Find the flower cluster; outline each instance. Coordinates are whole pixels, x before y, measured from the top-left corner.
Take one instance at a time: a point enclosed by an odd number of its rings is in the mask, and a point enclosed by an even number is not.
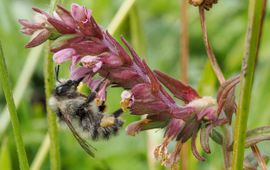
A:
[[[129,55],[124,49],[109,33],[105,31],[97,24],[92,16],[92,12],[81,6],[73,4],[70,12],[59,5],[52,16],[41,10],[35,8],[33,9],[45,19],[40,23],[34,23],[24,20],[19,20],[23,26],[22,33],[34,36],[25,47],[31,47],[39,45],[48,39],[55,39],[51,46],[51,50],[54,54],[53,59],[55,63],[60,64],[67,61],[71,61],[70,67],[71,79],[75,80],[83,78],[85,83],[93,90],[97,88],[97,84],[102,83],[96,98],[97,104],[100,104],[106,100],[106,90],[110,85],[122,87],[126,90],[122,92],[121,108],[130,110],[131,114],[138,115],[147,115],[144,119],[132,123],[127,127],[126,131],[128,135],[135,135],[141,131],[156,128],[165,128],[165,131],[163,143],[157,147],[154,154],[164,165],[171,167],[179,160],[179,154],[183,143],[190,139],[192,140],[192,151],[196,158],[200,160],[204,160],[197,150],[195,140],[200,130],[201,142],[203,148],[206,153],[210,153],[208,141],[213,128],[226,123],[231,120],[231,115],[235,111],[234,94],[233,96],[234,87],[239,81],[239,77],[231,79],[224,83],[219,90],[217,100],[209,96],[200,96],[195,89],[159,71],[152,71],[144,61],[140,59],[136,53],[123,37],[122,41],[129,51]],[[161,86],[163,85],[177,98],[185,102],[185,104],[181,106],[176,103],[173,97]],[[177,141],[175,149],[171,152],[167,151],[168,144],[173,140]]]
[[[212,8],[213,4],[215,4],[219,1],[217,0],[189,0],[189,3],[195,6],[200,6],[207,10],[211,10],[209,9]]]

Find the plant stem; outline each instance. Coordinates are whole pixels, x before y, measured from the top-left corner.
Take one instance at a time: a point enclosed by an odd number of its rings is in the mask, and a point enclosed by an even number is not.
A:
[[[13,128],[13,132],[17,149],[17,151],[20,167],[21,170],[28,170],[29,168],[27,157],[25,150],[23,141],[22,136],[20,130],[19,120],[17,116],[17,113],[15,105],[12,94],[11,88],[9,81],[8,73],[2,48],[1,43],[0,41],[0,79],[3,90],[6,100],[9,111],[12,124]]]
[[[180,64],[180,78],[183,82],[188,83],[188,71],[189,51],[189,41],[188,22],[188,16],[187,11],[188,5],[188,1],[184,0],[180,0],[180,9],[179,7],[180,13],[180,38],[179,36],[180,42],[180,47],[179,45],[180,54],[179,58]],[[180,152],[180,169],[183,170],[187,170],[189,166],[189,159],[190,151],[189,146],[190,142],[186,142],[188,143],[183,144],[182,148]]]
[[[205,13],[204,11],[205,9],[201,6],[200,5],[199,9],[201,25],[203,36],[204,43],[207,53],[209,60],[216,75],[221,85],[224,81],[225,83],[225,79],[223,74],[217,62],[215,55],[211,46],[209,40],[207,32],[205,17]]]
[[[265,161],[263,157],[260,152],[259,147],[258,149],[257,145],[252,145],[251,148],[254,155],[257,160],[258,163],[261,169],[262,170],[267,170],[266,162]]]
[[[46,106],[48,122],[48,130],[50,138],[51,144],[50,149],[50,153],[51,169],[54,170],[59,170],[60,168],[60,152],[59,148],[58,129],[56,119],[56,114],[52,111],[48,105],[48,101],[50,97],[54,87],[54,76],[52,56],[50,53],[50,43],[49,41],[46,45],[45,52],[44,70],[45,88],[46,102]]]
[[[56,114],[52,111],[48,105],[48,101],[54,88],[54,68],[53,64],[52,55],[50,52],[50,40],[46,45],[45,49],[44,68],[44,75],[45,89],[46,103],[46,107],[48,122],[48,129],[50,140],[50,153],[51,169],[54,170],[60,170],[61,165],[60,164],[60,151],[59,146],[58,129],[56,119]],[[50,14],[52,14],[58,2],[58,0],[51,0],[50,2],[50,6],[49,10]]]
[[[232,164],[232,170],[238,170],[243,168],[244,154],[244,149],[246,137],[246,133],[248,117],[253,82],[256,63],[258,55],[260,43],[262,28],[266,5],[266,0],[249,0],[249,13],[248,26],[246,38],[245,50],[243,59],[242,70],[240,85],[240,97],[237,112],[236,123],[234,133],[233,159]]]
[[[207,32],[207,28],[205,18],[205,9],[201,6],[200,5],[199,10],[200,18],[202,31],[203,35],[204,44],[206,49],[208,58],[211,64],[211,66],[221,86],[225,81],[225,78],[216,59],[215,55],[211,46],[209,40]],[[224,139],[227,139],[225,140],[224,140],[222,148],[223,149],[224,161],[225,168],[227,169],[230,167],[231,163],[231,152],[227,149],[228,147],[231,143],[232,139],[232,135],[230,127],[225,125],[223,128]]]
[[[188,2],[185,0],[180,0],[180,2],[182,1],[181,5],[180,6],[180,21],[181,25],[180,36],[180,47],[179,45],[180,53],[180,57],[179,55],[180,61],[180,69],[181,67],[180,77],[183,82],[188,83],[188,70],[189,52],[189,40],[188,23],[189,25],[188,18],[187,10],[188,6]]]

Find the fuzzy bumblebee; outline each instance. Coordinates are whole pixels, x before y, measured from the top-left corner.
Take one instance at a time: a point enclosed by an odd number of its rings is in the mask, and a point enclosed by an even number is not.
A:
[[[88,97],[82,94],[77,91],[77,87],[82,79],[78,80],[69,80],[65,82],[60,83],[55,89],[49,101],[49,105],[54,112],[56,113],[60,120],[65,122],[73,134],[76,139],[85,151],[90,155],[94,157],[94,147],[88,144],[86,140],[80,136],[83,134],[87,134],[92,140],[103,139],[109,139],[109,136],[116,135],[119,130],[119,128],[123,125],[123,121],[118,117],[123,113],[122,109],[117,110],[111,114],[104,114],[105,106],[104,104],[97,106],[94,101],[96,97],[96,92],[91,92]]]

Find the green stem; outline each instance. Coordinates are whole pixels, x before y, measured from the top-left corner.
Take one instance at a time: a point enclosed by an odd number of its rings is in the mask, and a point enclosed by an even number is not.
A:
[[[61,165],[60,164],[60,151],[59,146],[58,129],[56,115],[50,108],[48,105],[48,101],[54,88],[54,67],[52,58],[52,54],[50,52],[50,43],[49,41],[46,45],[45,51],[44,68],[45,93],[46,99],[46,106],[48,122],[48,129],[50,140],[50,153],[51,169],[54,170],[60,170]],[[50,14],[52,14],[58,2],[58,0],[51,0],[50,4],[50,8],[49,10]]]
[[[54,170],[59,170],[60,168],[60,158],[58,132],[57,122],[56,115],[50,108],[48,105],[48,101],[50,97],[54,87],[54,76],[52,56],[50,53],[50,42],[47,43],[47,48],[45,48],[46,52],[44,64],[44,70],[45,88],[46,102],[46,106],[48,121],[48,130],[50,138],[51,144],[50,149],[50,153],[51,169]]]
[[[12,124],[13,128],[13,132],[17,149],[18,156],[20,167],[21,170],[28,170],[29,168],[27,157],[25,150],[23,141],[22,136],[20,130],[19,120],[17,116],[17,113],[11,90],[9,80],[7,69],[5,61],[4,56],[2,49],[1,42],[0,43],[0,79],[1,83],[5,96],[7,104],[9,111]]]
[[[240,84],[240,96],[237,113],[235,130],[234,131],[234,140],[233,153],[232,170],[238,170],[243,168],[244,154],[244,149],[246,137],[246,133],[248,117],[253,82],[256,63],[259,49],[262,29],[263,21],[265,13],[266,4],[266,0],[249,0],[249,16],[245,50],[243,59],[242,72]]]

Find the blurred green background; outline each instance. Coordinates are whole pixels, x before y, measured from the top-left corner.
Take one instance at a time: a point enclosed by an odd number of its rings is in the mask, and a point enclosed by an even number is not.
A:
[[[137,0],[135,12],[138,22],[133,23],[132,16],[128,16],[117,31],[114,37],[118,39],[122,35],[132,42],[139,41],[142,47],[137,47],[135,42],[134,47],[148,63],[152,69],[158,69],[176,78],[180,78],[179,41],[181,28],[180,19],[180,0],[157,0],[153,1]],[[97,158],[92,159],[81,149],[71,134],[66,128],[60,127],[61,164],[63,169],[115,170],[149,170],[147,160],[147,136],[144,132],[135,137],[126,136],[123,128],[118,136],[108,141],[90,142],[98,149]],[[247,1],[233,0],[220,0],[211,11],[206,14],[209,35],[212,45],[226,78],[239,73],[242,60],[247,21]],[[0,37],[5,55],[12,86],[15,86],[30,51],[23,46],[30,38],[20,33],[18,18],[33,19],[33,13],[31,9],[33,6],[44,9],[48,9],[49,0],[0,0]],[[43,53],[37,63],[31,80],[24,92],[23,98],[18,107],[19,119],[29,161],[31,163],[47,131],[47,124],[46,113],[44,109],[43,64]],[[270,7],[268,3],[260,53],[255,78],[248,128],[270,124],[270,31]],[[190,84],[199,90],[201,95],[208,95],[215,96],[218,87],[218,83],[209,66],[202,39],[197,7],[189,6],[188,10],[190,43],[190,57],[188,69]],[[95,18],[99,24],[106,28],[124,0],[65,0],[64,6],[69,8],[71,3],[77,3],[91,9]],[[0,135],[0,170],[18,169],[18,161],[10,124],[5,132]],[[223,163],[221,147],[211,141],[210,144],[212,153],[208,155],[203,154],[208,160],[204,162],[193,161],[194,167],[207,170],[222,169]],[[111,89],[108,94],[108,112],[115,110],[119,107],[121,89]],[[1,87],[0,90],[0,125],[7,119],[2,114],[5,104],[5,100]],[[152,141],[157,144],[161,143],[162,137],[162,130],[154,130],[151,135]],[[265,154],[270,155],[269,142],[263,142],[259,146]],[[127,124],[140,118],[126,114],[122,117]],[[50,168],[48,155],[41,168],[45,170]],[[67,70],[61,69],[61,77],[68,78]],[[157,165],[157,169],[165,169],[160,166]]]

